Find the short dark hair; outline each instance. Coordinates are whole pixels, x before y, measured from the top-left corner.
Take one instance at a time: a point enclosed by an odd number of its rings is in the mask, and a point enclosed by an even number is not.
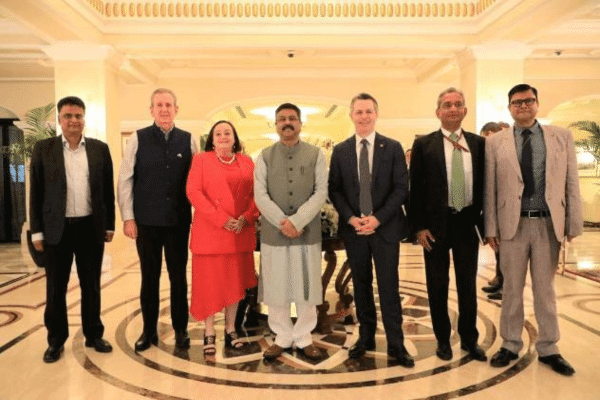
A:
[[[65,105],[77,106],[83,109],[84,113],[85,111],[85,103],[79,97],[73,96],[69,96],[62,98],[57,104],[57,110],[59,114],[61,110]]]
[[[354,103],[358,100],[369,100],[373,101],[375,110],[378,114],[378,103],[376,99],[371,95],[363,92],[358,94],[351,99],[350,107],[350,111],[352,114]]]
[[[508,93],[508,100],[510,104],[510,102],[514,94],[524,92],[531,90],[533,93],[537,101],[538,95],[538,93],[536,88],[527,84],[519,84],[510,89]]]
[[[234,137],[234,144],[232,149],[234,153],[241,151],[241,144],[236,130],[234,126],[231,122],[224,120],[220,120],[214,124],[210,130],[204,149],[204,151],[213,151],[214,149],[213,141],[214,135],[214,131],[217,125],[224,123],[229,124],[232,129]]]
[[[281,110],[288,109],[294,110],[297,114],[299,120],[301,120],[301,111],[299,107],[294,104],[290,103],[284,103],[277,107],[277,108],[275,112],[275,116],[277,116],[277,115]]]

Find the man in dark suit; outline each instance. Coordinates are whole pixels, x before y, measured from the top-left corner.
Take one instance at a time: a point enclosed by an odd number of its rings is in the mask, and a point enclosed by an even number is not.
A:
[[[407,166],[401,144],[374,131],[378,113],[378,104],[370,94],[362,93],[352,98],[350,115],[356,129],[356,134],[334,147],[331,159],[329,181],[329,196],[339,215],[339,234],[344,240],[348,259],[352,273],[357,316],[360,324],[358,341],[349,351],[350,358],[359,358],[368,350],[374,350],[377,319],[373,290],[373,259],[375,266],[382,316],[388,344],[388,354],[397,359],[400,364],[406,367],[414,367],[414,361],[405,348],[402,327],[402,311],[399,294],[399,277],[398,273],[402,204],[408,193]]]
[[[175,93],[168,89],[160,88],[152,92],[150,110],[155,124],[139,130],[130,137],[121,166],[117,194],[125,235],[135,240],[140,261],[142,281],[140,295],[143,323],[143,331],[135,345],[135,351],[143,351],[158,343],[159,296],[163,249],[170,282],[171,318],[175,334],[175,344],[178,349],[187,349],[191,345],[187,330],[188,320],[187,278],[186,273],[191,215],[191,206],[186,196],[186,182],[193,155],[198,150],[191,134],[176,127],[174,121],[178,108]]]
[[[100,277],[105,242],[110,242],[114,236],[115,212],[112,161],[108,146],[101,141],[83,136],[85,109],[84,101],[76,97],[65,97],[58,102],[57,107],[62,132],[61,136],[40,141],[35,146],[31,161],[30,218],[33,245],[37,251],[44,253],[47,287],[44,319],[48,334],[48,347],[43,356],[44,362],[51,363],[59,359],[69,334],[66,301],[66,294],[72,263],[75,257],[81,292],[81,312],[83,332],[86,339],[85,346],[104,353],[112,351],[111,345],[103,339],[104,327],[100,318]]]
[[[451,323],[448,313],[449,251],[452,250],[458,297],[458,331],[461,341],[461,349],[468,351],[475,360],[484,361],[488,358],[477,343],[478,333],[476,326],[477,305],[476,292],[476,278],[479,243],[478,230],[482,232],[480,226],[483,195],[484,160],[485,142],[482,137],[462,130],[461,124],[467,112],[463,93],[454,88],[449,88],[438,96],[436,115],[441,120],[441,129],[415,140],[412,150],[410,169],[410,207],[409,218],[416,233],[417,242],[424,248],[426,278],[433,329],[438,343],[436,353],[441,360],[450,360],[453,355],[451,345]]]

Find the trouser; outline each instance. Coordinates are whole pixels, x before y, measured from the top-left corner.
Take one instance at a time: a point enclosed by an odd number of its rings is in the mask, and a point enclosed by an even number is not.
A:
[[[476,327],[477,307],[476,279],[479,243],[472,221],[469,208],[465,208],[459,213],[448,213],[445,238],[437,237],[430,251],[424,250],[425,268],[430,310],[434,333],[439,343],[450,343],[451,325],[448,309],[449,273],[449,259],[451,250],[454,263],[455,280],[458,298],[458,325],[457,329],[462,343],[468,346],[474,345],[478,339],[478,331]]]
[[[49,345],[59,347],[63,345],[69,335],[66,299],[66,295],[73,259],[75,259],[81,293],[81,315],[83,332],[86,339],[91,340],[103,337],[104,327],[100,318],[101,301],[100,294],[100,283],[101,269],[104,250],[104,242],[97,242],[93,217],[89,216],[81,219],[67,219],[63,235],[58,245],[45,245],[44,251],[46,274],[46,304],[44,316],[45,325],[48,331],[47,341]]]
[[[268,323],[270,328],[276,335],[275,344],[283,348],[289,348],[294,344],[299,348],[303,348],[313,343],[311,332],[316,327],[317,321],[317,313],[315,305],[306,303],[296,303],[297,320],[295,324],[292,321],[290,315],[290,305],[278,306],[268,305],[269,309]]]
[[[377,316],[373,288],[373,262],[374,260],[382,318],[388,344],[388,348],[402,348],[404,341],[402,329],[402,310],[399,293],[399,274],[398,270],[399,258],[399,242],[386,242],[379,234],[375,233],[367,236],[358,236],[354,239],[346,242],[345,247],[352,274],[357,317],[360,324],[359,335],[366,339],[373,338],[376,332]]]
[[[187,330],[189,314],[187,295],[187,281],[186,270],[188,258],[188,248],[190,224],[167,227],[138,225],[138,237],[136,243],[140,260],[142,277],[140,299],[144,326],[143,331],[150,335],[156,334],[159,311],[159,303],[160,279],[162,263],[162,253],[164,249],[167,270],[170,282],[170,293],[172,326],[176,332],[183,332]]]
[[[531,276],[535,315],[538,325],[539,333],[536,343],[536,348],[539,356],[546,356],[559,353],[557,343],[560,337],[559,331],[554,283],[554,279],[558,264],[560,244],[556,238],[551,218],[533,218],[521,217],[516,234],[511,240],[501,240],[500,246],[501,260],[501,267],[504,277],[504,282],[500,326],[500,331],[503,342],[502,347],[517,354],[523,348],[523,342],[521,338],[524,321],[524,313],[523,292],[526,281],[527,270],[529,265]]]

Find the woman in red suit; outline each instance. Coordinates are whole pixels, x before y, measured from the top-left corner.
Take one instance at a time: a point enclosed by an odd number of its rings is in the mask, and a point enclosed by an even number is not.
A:
[[[205,321],[204,344],[204,355],[214,355],[216,351],[215,342],[214,315],[225,308],[225,343],[227,347],[238,350],[246,345],[235,331],[235,318],[239,301],[245,296],[245,290],[257,285],[255,274],[253,252],[255,248],[255,221],[258,216],[253,194],[253,174],[254,164],[249,157],[240,153],[241,147],[237,133],[233,125],[226,121],[219,121],[211,128],[204,151],[194,157],[187,181],[187,196],[194,208],[190,247],[193,255],[192,262],[192,283],[190,312],[193,317]]]

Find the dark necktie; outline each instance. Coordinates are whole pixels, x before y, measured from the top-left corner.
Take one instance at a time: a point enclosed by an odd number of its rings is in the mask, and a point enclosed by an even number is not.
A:
[[[531,143],[532,132],[528,129],[522,131],[523,144],[522,148],[521,165],[521,170],[525,186],[523,196],[528,197],[532,197],[535,192],[535,187],[533,171],[533,153]]]
[[[361,142],[362,146],[360,153],[359,165],[360,177],[359,176],[360,188],[359,201],[361,213],[366,216],[370,215],[372,211],[371,184],[371,176],[369,168],[368,153],[368,141],[364,138]]]

